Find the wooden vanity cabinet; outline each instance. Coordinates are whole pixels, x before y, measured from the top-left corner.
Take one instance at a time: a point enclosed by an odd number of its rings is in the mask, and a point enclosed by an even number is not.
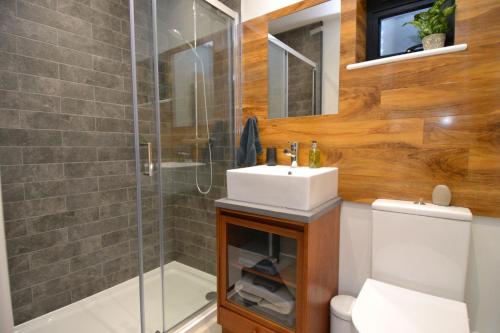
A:
[[[223,333],[325,333],[329,332],[329,302],[338,292],[340,217],[340,198],[310,216],[310,220],[304,222],[304,216],[297,216],[293,214],[276,214],[272,208],[255,210],[235,205],[217,205],[217,220],[218,322],[223,328]],[[256,285],[260,286],[259,292],[253,293]],[[262,287],[266,290],[262,298]]]

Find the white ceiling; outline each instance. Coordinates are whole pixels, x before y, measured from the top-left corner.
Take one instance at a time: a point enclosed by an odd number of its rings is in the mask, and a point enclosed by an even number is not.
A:
[[[283,17],[269,22],[269,34],[276,34],[311,24],[320,21],[324,21],[340,15],[340,0],[332,0],[324,3]]]

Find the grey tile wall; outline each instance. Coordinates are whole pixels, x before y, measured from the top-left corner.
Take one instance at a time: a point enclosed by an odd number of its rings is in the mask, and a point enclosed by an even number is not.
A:
[[[214,200],[221,198],[226,196],[226,170],[234,167],[233,146],[231,138],[233,131],[231,124],[233,110],[233,102],[230,96],[233,88],[228,79],[230,62],[228,55],[228,46],[227,32],[222,30],[205,38],[213,41],[214,76],[206,78],[207,85],[213,84],[213,89],[206,90],[215,92],[209,98],[209,123],[212,151],[213,173],[212,188],[209,194],[205,195],[199,193],[196,186],[195,166],[168,169],[164,171],[164,191],[165,223],[167,231],[167,257],[212,274],[216,274],[216,222]],[[196,160],[195,126],[176,127],[173,120],[174,111],[168,102],[162,106],[162,141],[165,159],[170,161],[185,160],[191,162]],[[198,179],[201,190],[207,190],[210,183],[210,168],[207,142],[199,143],[198,162],[204,164],[198,167]],[[171,87],[173,78],[171,64],[172,54],[165,54],[161,57],[167,64],[165,74],[168,78],[167,81]],[[200,137],[205,138],[206,133],[204,125],[200,125]],[[202,116],[204,111],[200,107],[199,111]],[[173,54],[180,51],[174,49]]]
[[[9,266],[15,322],[20,323],[79,300],[137,275],[137,233],[135,217],[135,175],[132,123],[128,8],[126,0],[61,0],[55,1],[5,0],[0,2],[0,162]],[[214,88],[216,92],[210,125],[213,139],[214,185],[210,194],[204,197],[196,191],[193,167],[164,171],[164,214],[165,238],[164,249],[167,261],[176,260],[211,273],[215,273],[215,215],[213,200],[225,196],[225,169],[232,167],[232,160],[229,87],[227,83],[227,46],[223,37],[216,43]],[[152,78],[148,23],[149,0],[136,0],[136,11],[138,69],[139,109],[141,141],[154,141],[153,114],[151,110]],[[159,226],[157,221],[156,178],[142,177],[144,265],[147,271],[158,266],[160,253]],[[168,109],[162,111],[162,127],[165,161],[175,160],[179,146],[193,153],[194,143],[186,143],[178,137],[171,118],[172,114]],[[209,182],[208,170],[204,167],[199,176],[203,187]],[[208,162],[206,145],[199,150],[204,164]],[[232,9],[239,10],[239,1],[229,1]],[[192,140],[192,133],[183,134]]]
[[[2,0],[0,4],[0,162],[11,286],[15,320],[17,324],[61,307],[135,276],[137,265],[137,236],[135,224],[135,180],[133,162],[130,80],[130,61],[127,1],[116,0],[54,1]],[[157,227],[153,229],[155,206],[153,180],[144,177],[144,194],[145,238],[150,237],[146,247],[147,267],[151,268],[158,264]],[[152,132],[149,110],[143,110],[141,129],[145,137]],[[140,77],[145,87],[150,73],[144,68]],[[141,40],[137,44],[147,49],[147,41]],[[144,26],[147,21],[142,13],[138,12]]]

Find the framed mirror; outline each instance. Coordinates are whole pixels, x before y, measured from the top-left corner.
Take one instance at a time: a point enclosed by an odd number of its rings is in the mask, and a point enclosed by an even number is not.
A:
[[[269,22],[268,47],[268,92],[269,96],[268,115],[269,119],[332,114],[338,113],[339,95],[340,26],[340,0],[332,0],[288,15]]]

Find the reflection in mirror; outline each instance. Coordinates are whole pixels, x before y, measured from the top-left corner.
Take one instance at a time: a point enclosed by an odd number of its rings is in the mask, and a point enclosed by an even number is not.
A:
[[[321,4],[280,18],[269,22],[268,49],[268,71],[269,75],[268,92],[269,96],[268,113],[269,118],[280,118],[317,115],[338,113],[339,77],[340,37],[340,0],[331,0]]]

